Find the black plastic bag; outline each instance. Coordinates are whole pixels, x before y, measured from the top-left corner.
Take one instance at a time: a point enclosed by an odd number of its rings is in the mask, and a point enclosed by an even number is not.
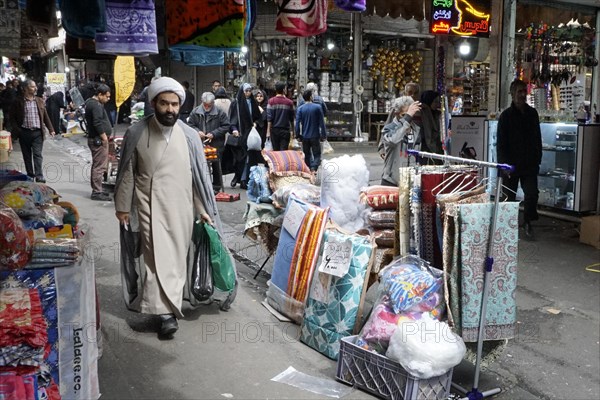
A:
[[[210,255],[210,247],[209,238],[202,224],[195,223],[194,230],[194,240],[196,245],[196,249],[194,257],[194,262],[192,274],[192,295],[199,301],[203,301],[207,300],[213,295],[214,289],[212,274],[212,269]]]
[[[139,271],[138,258],[141,254],[141,243],[140,232],[132,232],[130,226],[127,230],[122,223],[120,226],[121,252],[121,262],[122,278],[126,287],[126,304],[130,305],[138,297]]]

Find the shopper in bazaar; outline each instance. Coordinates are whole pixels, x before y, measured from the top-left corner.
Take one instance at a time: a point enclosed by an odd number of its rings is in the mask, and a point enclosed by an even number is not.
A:
[[[239,90],[235,99],[231,105],[229,114],[230,120],[230,130],[233,136],[240,139],[235,139],[235,146],[226,143],[226,151],[232,159],[234,176],[231,182],[231,187],[235,187],[239,182],[242,189],[247,189],[247,183],[243,176],[244,171],[247,159],[247,138],[253,126],[260,121],[262,117],[257,103],[252,92],[252,85],[248,83],[244,83]]]
[[[303,105],[298,108],[296,115],[295,129],[298,137],[302,143],[302,147],[305,157],[305,162],[312,172],[316,172],[321,162],[321,142],[325,140],[327,133],[322,108],[320,105],[313,102],[313,94],[312,90],[306,90],[302,96],[304,101]]]
[[[421,93],[421,151],[439,154],[443,154],[443,150],[441,138],[441,126],[440,95],[437,91],[428,90]],[[420,158],[421,164],[442,164],[441,160],[429,158]]]
[[[537,111],[526,103],[527,91],[527,84],[521,80],[516,79],[510,84],[510,92],[512,99],[511,106],[502,113],[499,118],[497,134],[497,159],[499,163],[511,164],[515,167],[514,171],[505,174],[503,195],[510,201],[515,201],[519,182],[524,193],[524,223],[525,233],[528,238],[533,239],[533,229],[531,223],[539,218],[537,210],[538,196],[538,183],[537,178],[542,157],[542,143],[539,117]]]
[[[88,143],[92,156],[92,164],[90,176],[90,181],[92,190],[91,199],[101,201],[111,201],[110,195],[102,190],[102,182],[107,169],[108,155],[108,139],[112,132],[112,125],[105,107],[111,96],[110,87],[105,84],[99,84],[96,88],[94,95],[85,101],[85,115],[88,137]]]
[[[289,145],[290,139],[294,133],[294,109],[293,102],[284,95],[286,84],[283,82],[277,82],[275,86],[276,96],[269,99],[267,109],[267,131],[266,136],[271,138],[272,146],[275,151],[287,150]]]
[[[403,96],[394,100],[392,111],[394,115],[392,122],[384,126],[381,135],[381,140],[378,147],[379,154],[384,160],[384,165],[382,175],[381,185],[390,186],[398,186],[399,180],[399,169],[402,165],[403,154],[409,148],[413,148],[418,147],[419,142],[420,128],[413,120],[414,115],[421,110],[421,103],[415,101],[409,96]]]
[[[204,92],[201,97],[202,104],[195,108],[191,113],[187,121],[188,125],[197,130],[199,136],[202,142],[207,144],[216,148],[218,157],[217,160],[212,161],[213,183],[213,189],[217,192],[222,189],[222,175],[220,165],[220,161],[222,157],[225,145],[225,137],[229,130],[230,125],[228,115],[215,106],[215,95],[211,92]]]
[[[328,109],[323,99],[318,93],[318,84],[314,82],[309,82],[306,86],[306,90],[310,90],[313,94],[313,98],[312,102],[318,104],[322,107],[323,114],[326,118],[328,110]],[[299,107],[304,104],[304,99],[302,95],[298,97],[297,107],[298,106]]]
[[[45,183],[43,171],[43,154],[42,156],[44,138],[43,125],[47,128],[51,137],[54,137],[55,132],[45,107],[44,100],[35,96],[37,89],[36,83],[30,79],[26,79],[20,86],[21,89],[12,105],[9,117],[11,120],[11,132],[19,137],[23,157],[27,175],[33,178],[38,182]]]
[[[121,226],[122,260],[131,260],[121,268],[125,271],[139,263],[143,266],[140,276],[142,290],[140,294],[134,290],[126,293],[126,305],[132,310],[160,316],[161,324],[159,336],[170,339],[178,329],[177,319],[182,317],[182,300],[188,267],[187,260],[195,217],[216,226],[217,230],[223,232],[211,184],[207,177],[209,173],[198,132],[178,119],[180,107],[185,99],[184,88],[175,80],[168,77],[160,77],[149,86],[148,92],[155,114],[131,126],[125,134],[122,151],[122,157],[115,188],[115,200],[116,216]],[[140,232],[141,254],[136,254],[131,242],[126,240],[125,232]],[[126,288],[138,288],[138,282],[127,282]]]

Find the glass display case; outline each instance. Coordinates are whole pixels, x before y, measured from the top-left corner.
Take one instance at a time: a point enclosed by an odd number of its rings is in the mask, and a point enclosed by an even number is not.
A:
[[[328,110],[326,118],[326,126],[328,139],[341,140],[352,140],[354,137],[353,131],[354,117],[353,119],[354,114],[352,110],[353,105],[350,103],[326,102]]]
[[[538,204],[568,211],[583,212],[593,211],[597,208],[599,171],[600,167],[600,124],[578,125],[574,123],[560,123],[541,123],[542,143],[543,152],[538,181],[539,197]],[[496,147],[497,121],[487,121],[487,132],[489,143],[488,161],[497,162]],[[518,198],[522,199],[522,192],[519,188]]]

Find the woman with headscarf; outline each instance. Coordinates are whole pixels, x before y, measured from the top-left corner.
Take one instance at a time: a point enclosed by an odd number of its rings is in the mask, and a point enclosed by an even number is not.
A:
[[[421,102],[422,106],[421,111],[421,120],[422,126],[421,135],[422,141],[421,146],[421,150],[427,152],[439,154],[443,154],[443,150],[441,138],[441,126],[440,95],[437,91],[428,90],[421,93]],[[426,158],[421,158],[421,164],[442,164],[441,160]]]
[[[402,165],[403,155],[408,148],[419,149],[420,135],[420,127],[414,123],[413,117],[421,110],[420,102],[415,102],[411,96],[402,96],[394,100],[392,109],[393,115],[392,122],[384,126],[381,135],[381,140],[378,147],[378,151],[380,155],[384,160],[384,165],[382,173],[381,185],[388,186],[398,186],[399,178],[399,169]]]
[[[256,128],[261,138],[261,149],[264,147],[266,139],[267,119],[266,112],[267,114],[267,108],[268,98],[265,91],[257,88],[254,97],[258,105],[259,110],[261,114],[261,119],[256,122]],[[242,182],[247,183],[251,167],[265,162],[260,150],[248,150],[246,166],[242,178]]]
[[[231,187],[235,187],[239,182],[242,189],[247,189],[247,182],[243,179],[243,175],[247,158],[247,138],[253,126],[262,120],[262,116],[257,103],[252,93],[252,86],[248,83],[244,83],[239,90],[235,99],[232,103],[229,111],[230,125],[230,131],[233,136],[238,138],[236,147],[226,144],[225,153],[229,153],[232,158],[234,177],[231,182]],[[225,160],[226,154],[223,155]]]
[[[221,87],[220,87],[214,92],[215,98],[215,106],[226,114],[228,115],[229,113],[230,108],[231,104],[231,100],[226,92],[225,88]]]

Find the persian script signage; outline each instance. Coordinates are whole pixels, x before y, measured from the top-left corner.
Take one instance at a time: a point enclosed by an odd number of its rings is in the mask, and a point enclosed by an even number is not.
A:
[[[430,27],[431,34],[443,34],[460,36],[481,37],[489,37],[491,0],[432,0]]]

